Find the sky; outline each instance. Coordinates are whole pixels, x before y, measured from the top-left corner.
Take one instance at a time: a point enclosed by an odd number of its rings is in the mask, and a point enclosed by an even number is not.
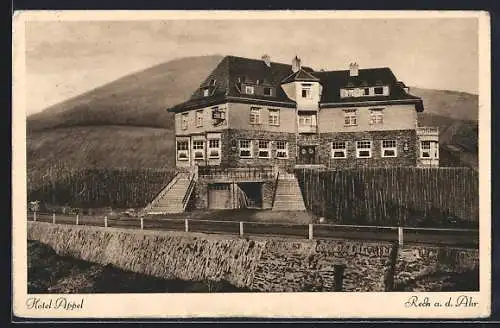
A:
[[[350,62],[357,62],[360,68],[381,67],[390,67],[398,78],[410,86],[478,93],[478,22],[476,18],[363,19],[337,19],[285,20],[156,20],[120,21],[27,21],[25,27],[27,102],[28,115],[129,74],[176,58],[205,55],[233,55],[259,59],[264,54],[268,54],[272,61],[289,63],[296,54],[302,59],[302,64],[317,69],[334,70],[347,69]]]

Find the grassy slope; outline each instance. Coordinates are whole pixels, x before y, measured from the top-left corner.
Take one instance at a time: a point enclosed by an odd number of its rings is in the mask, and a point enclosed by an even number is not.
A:
[[[175,159],[172,155],[174,144],[173,130],[145,127],[121,126],[80,126],[82,127],[61,128],[42,131],[31,132],[28,136],[27,142],[28,146],[28,170],[43,170],[56,163],[63,163],[67,166],[76,167],[119,167],[142,168],[168,168],[174,166]]]

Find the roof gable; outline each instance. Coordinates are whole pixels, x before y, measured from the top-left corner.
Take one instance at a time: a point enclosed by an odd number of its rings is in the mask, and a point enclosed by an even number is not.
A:
[[[291,83],[289,82],[298,81],[305,81],[316,82],[321,80],[310,73],[301,68],[301,69],[285,78],[281,83],[282,84]]]

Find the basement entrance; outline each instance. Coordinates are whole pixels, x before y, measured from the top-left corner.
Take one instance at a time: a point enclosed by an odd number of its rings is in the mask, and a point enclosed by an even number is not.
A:
[[[263,183],[257,182],[244,182],[237,184],[238,190],[239,206],[246,208],[256,208],[261,209],[263,204]]]
[[[216,183],[208,185],[208,205],[209,209],[228,209],[232,208],[231,203],[231,189],[229,183]]]

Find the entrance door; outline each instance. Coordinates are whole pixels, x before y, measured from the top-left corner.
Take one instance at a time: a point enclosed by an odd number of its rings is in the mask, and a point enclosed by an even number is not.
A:
[[[316,162],[316,146],[314,145],[305,145],[299,147],[299,157],[298,162],[301,164],[315,164]]]
[[[230,184],[226,183],[217,183],[213,184],[208,184],[208,205],[210,209],[231,209],[231,197]]]

